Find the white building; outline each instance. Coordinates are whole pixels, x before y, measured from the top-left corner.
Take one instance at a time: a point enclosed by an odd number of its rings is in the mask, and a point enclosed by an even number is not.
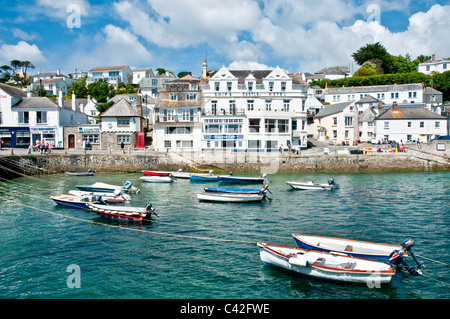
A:
[[[433,112],[423,108],[413,107],[399,107],[395,102],[392,107],[380,114],[375,120],[375,134],[374,139],[377,141],[388,141],[405,142],[409,140],[415,140],[419,139],[423,142],[428,142],[437,135],[447,135],[447,130],[448,120],[445,116],[439,115]]]
[[[331,144],[350,145],[355,145],[358,140],[358,112],[354,101],[346,102],[328,105],[321,109],[314,117],[314,137],[320,141],[327,141]]]
[[[88,119],[86,115],[78,111],[74,111],[70,108],[64,107],[62,92],[61,90],[56,102],[46,97],[40,97],[32,96],[18,89],[4,84],[0,84],[0,99],[1,103],[0,118],[0,130],[1,138],[11,147],[27,147],[34,144],[38,141],[44,140],[57,147],[64,147],[63,128],[66,125],[80,125],[88,123]]]
[[[201,86],[204,101],[202,115],[203,126],[202,149],[207,150],[258,151],[278,151],[289,147],[298,148],[306,148],[307,137],[306,126],[306,111],[305,102],[307,85],[296,76],[290,76],[278,67],[273,70],[261,70],[257,71],[243,70],[229,70],[223,66],[219,71],[206,71],[206,60],[203,67]]]
[[[97,124],[99,121],[97,117],[99,114],[97,107],[97,102],[95,98],[91,98],[88,94],[87,98],[77,98],[74,92],[72,92],[72,98],[70,99],[64,100],[64,106],[78,112],[84,113],[88,116],[90,124]]]
[[[132,80],[133,76],[131,69],[127,66],[115,66],[111,67],[97,67],[92,69],[88,72],[88,76],[86,82],[86,86],[100,79],[104,79],[110,84],[117,88],[119,83],[122,82],[126,84],[130,84]]]
[[[60,77],[54,77],[52,78],[48,78],[35,80],[32,84],[27,87],[28,91],[32,91],[39,87],[42,87],[47,93],[47,95],[57,95],[60,90],[63,92],[63,95],[67,95],[68,87],[71,85],[64,78]]]
[[[190,75],[165,83],[163,90],[157,94],[155,109],[155,114],[153,130],[153,142],[155,150],[160,151],[173,150],[171,151],[192,150],[196,151],[201,150],[202,138],[202,125],[201,121],[202,97],[202,93],[199,86],[200,80]]]
[[[137,69],[133,69],[131,70],[133,75],[132,84],[136,86],[139,86],[142,79],[156,78],[156,77],[152,69],[150,68],[141,68]]]
[[[442,59],[436,60],[435,54],[433,54],[432,59],[419,64],[417,68],[417,71],[429,75],[435,73],[442,73],[447,71],[450,70],[450,59]]]

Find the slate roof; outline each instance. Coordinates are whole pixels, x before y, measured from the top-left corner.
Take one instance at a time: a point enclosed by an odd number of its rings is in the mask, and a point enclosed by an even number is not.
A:
[[[351,104],[353,103],[351,102],[342,102],[344,103],[339,103],[326,106],[324,108],[320,109],[318,113],[313,117],[318,118],[319,118],[327,116],[333,114],[338,113],[342,111]]]
[[[360,93],[380,92],[403,91],[407,91],[422,90],[422,83],[414,83],[412,84],[397,84],[389,85],[367,86],[346,87],[334,88],[327,88],[327,94],[337,94]]]
[[[255,77],[256,81],[256,84],[262,84],[262,80],[268,76],[273,70],[228,70],[232,75],[238,79],[238,84],[245,84],[245,79],[251,74]],[[208,71],[206,75],[210,78],[215,75],[218,71],[218,70],[214,71]]]
[[[59,106],[56,102],[52,100],[47,97],[24,97],[21,101],[11,108],[16,109],[55,109],[59,108]]]
[[[122,70],[128,67],[129,66],[114,66],[110,67],[97,67],[90,70],[91,71],[117,71]]]
[[[140,117],[140,115],[126,100],[122,99],[120,99],[106,110],[106,111],[101,114],[100,117]]]
[[[361,122],[372,122],[376,118],[376,114],[374,110],[371,108],[367,108],[363,113],[358,116],[358,121]]]
[[[27,96],[27,92],[24,91],[18,88],[8,85],[0,83],[0,89],[1,89],[6,93],[11,96],[17,99],[20,99]]]
[[[415,119],[433,119],[442,120],[447,118],[438,114],[423,108],[417,107],[398,107],[396,112],[391,108],[385,111],[378,116],[377,119],[382,120],[394,120]]]

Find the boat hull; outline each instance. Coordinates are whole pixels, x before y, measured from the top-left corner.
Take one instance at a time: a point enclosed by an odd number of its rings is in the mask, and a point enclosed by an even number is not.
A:
[[[123,194],[125,195],[117,195],[117,196],[111,193],[88,192],[83,191],[72,190],[68,192],[69,195],[78,196],[99,196],[103,201],[117,203],[122,203],[126,201],[131,199],[129,195]]]
[[[331,190],[336,188],[336,186],[327,184],[306,183],[295,182],[287,181],[286,184],[287,184],[292,188],[298,190]]]
[[[401,247],[397,245],[393,245],[360,241],[329,237],[321,236],[315,236],[300,234],[292,234],[298,247],[304,249],[328,252],[335,252],[349,256],[374,260],[388,263],[390,254],[395,250],[401,250]]]
[[[370,285],[389,283],[396,271],[388,264],[367,260],[354,258],[321,252],[310,251],[297,248],[257,243],[260,250],[260,258],[264,265],[281,268],[303,275],[315,278],[336,281],[358,283]]]
[[[218,176],[218,178],[219,182],[224,183],[242,183],[253,184],[264,183],[264,178],[262,177],[248,177],[222,176]]]
[[[155,183],[172,183],[173,181],[173,179],[171,175],[169,176],[161,176],[157,175],[159,176],[143,176],[139,178],[144,182]]]
[[[91,204],[87,207],[91,210],[101,216],[116,220],[123,221],[139,222],[149,218],[150,214],[145,212],[145,208],[134,207],[130,207],[120,206],[122,207],[103,205],[95,204]]]
[[[226,193],[219,193],[207,192],[197,193],[197,198],[202,201],[226,202],[258,202],[262,201],[264,196],[261,194],[248,194]]]
[[[59,205],[64,206],[81,209],[87,209],[90,204],[94,203],[98,203],[94,196],[85,196],[85,197],[69,195],[60,194],[60,195],[49,196],[55,203]]]
[[[66,172],[66,175],[73,176],[94,176],[95,171],[90,171],[86,172]]]
[[[142,171],[143,175],[152,176],[169,176],[173,173],[170,172],[156,171],[155,171]]]
[[[190,177],[190,181],[197,182],[217,182],[218,180],[218,176],[210,175],[199,175],[191,174]]]

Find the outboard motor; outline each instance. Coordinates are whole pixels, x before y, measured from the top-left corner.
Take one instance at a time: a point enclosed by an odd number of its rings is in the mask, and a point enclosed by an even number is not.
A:
[[[412,239],[408,239],[401,243],[401,248],[402,246],[403,250],[408,252],[408,254],[410,254],[416,263],[419,268],[422,267],[424,267],[424,262],[418,260],[414,253],[411,249],[415,244],[415,243]]]
[[[132,185],[133,184],[129,181],[126,181],[123,187],[125,189],[130,189]]]
[[[159,216],[152,207],[152,204],[151,203],[147,203],[146,207],[145,208],[147,212],[148,213],[152,213],[156,215],[158,218]]]
[[[389,260],[392,265],[400,267],[404,267],[410,274],[414,276],[418,276],[422,273],[415,268],[409,265],[404,259],[404,251],[402,250],[394,250],[389,256]]]
[[[328,181],[328,184],[331,186],[333,186],[337,188],[338,186],[335,182],[333,178],[331,176]]]

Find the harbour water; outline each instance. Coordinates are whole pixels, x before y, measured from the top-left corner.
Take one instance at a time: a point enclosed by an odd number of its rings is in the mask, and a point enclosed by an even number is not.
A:
[[[141,173],[125,174],[97,174],[93,177],[74,177],[55,175],[22,177],[0,184],[0,297],[4,299],[108,299],[112,298],[125,299],[446,299],[450,297],[449,254],[449,206],[450,172],[404,172],[400,173],[364,173],[328,174],[312,173],[272,174],[268,178],[273,199],[262,203],[244,204],[199,202],[195,196],[206,184],[192,183],[188,180],[176,180],[173,184],[143,183],[139,180]],[[366,285],[330,282],[313,279],[262,265],[256,245],[258,241],[295,247],[291,233],[312,234],[385,243],[398,244],[410,237],[417,243],[413,250],[426,264],[421,278],[398,272],[390,283],[379,288],[370,288]],[[151,201],[159,216],[151,222],[140,224],[121,223],[106,219],[88,211],[57,206],[48,196],[67,192],[79,184],[90,184],[96,181],[119,185],[128,180],[141,190],[131,201],[132,206],[142,206]],[[286,184],[286,180],[325,182],[332,176],[341,188],[334,191],[294,191]],[[78,275],[72,283],[74,273]]]

